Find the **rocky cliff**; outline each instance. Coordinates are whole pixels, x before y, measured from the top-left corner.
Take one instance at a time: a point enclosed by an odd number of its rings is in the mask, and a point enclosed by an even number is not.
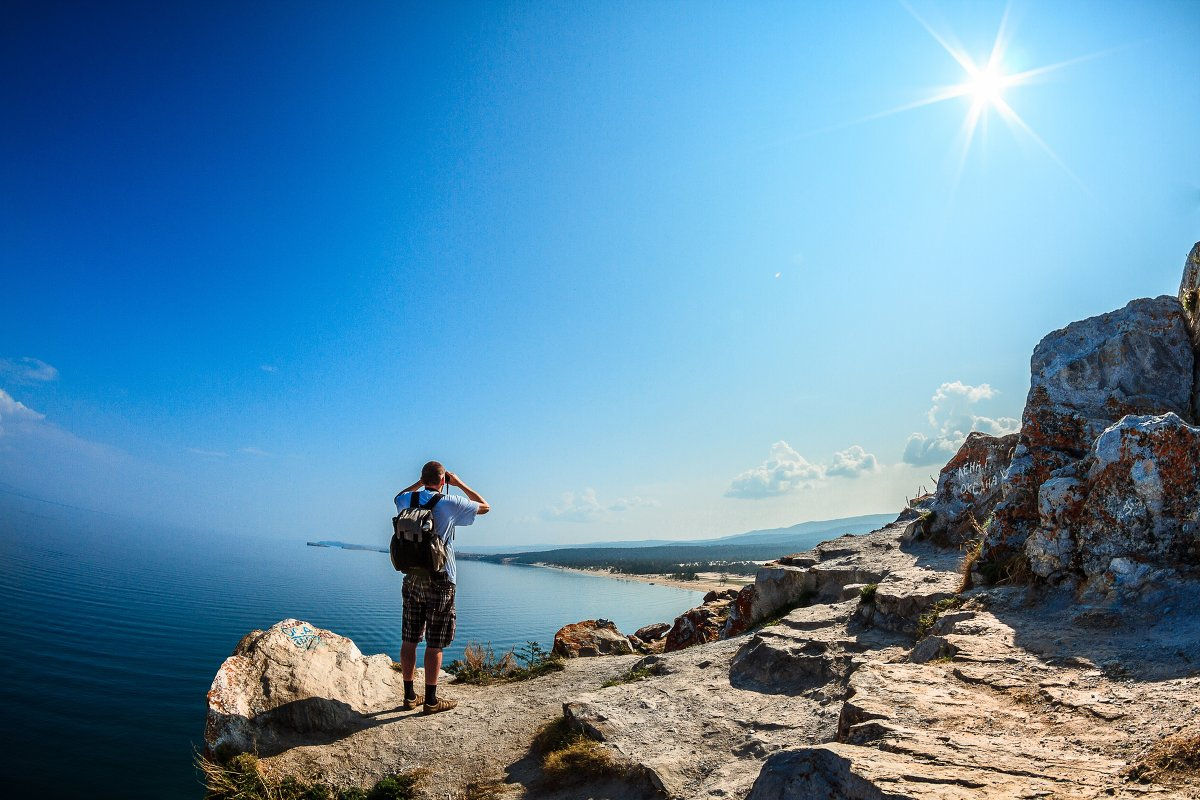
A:
[[[350,641],[292,620],[247,636],[213,681],[206,739],[215,756],[257,751],[266,775],[365,787],[391,771],[430,770],[419,791],[430,797],[817,798],[1019,798],[1200,797],[1200,374],[1200,244],[1189,255],[1179,296],[1146,299],[1048,334],[1033,353],[1029,393],[1019,434],[1001,438],[972,433],[940,474],[935,492],[915,500],[890,526],[833,540],[765,566],[744,590],[714,595],[678,619],[625,637],[601,619],[567,627],[560,638],[565,670],[523,683],[449,689],[462,703],[455,711],[427,718],[401,711],[396,677],[386,656],[364,657]],[[605,752],[608,772],[580,769],[577,783],[546,783],[533,738],[539,726],[557,719]]]

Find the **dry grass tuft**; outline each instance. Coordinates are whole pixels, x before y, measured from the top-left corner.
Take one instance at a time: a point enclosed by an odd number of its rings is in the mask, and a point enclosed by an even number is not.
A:
[[[535,734],[532,744],[533,751],[544,755],[564,748],[583,736],[581,732],[571,727],[570,721],[561,716],[540,727]]]
[[[1038,705],[1041,701],[1041,696],[1036,688],[1026,687],[1019,687],[1008,692],[1008,696],[1016,703],[1020,705],[1031,706]]]
[[[472,781],[467,784],[460,796],[461,800],[501,800],[510,794],[504,784],[497,781]]]
[[[960,567],[961,580],[958,592],[964,592],[973,587],[972,573],[981,555],[986,533],[985,529],[979,525],[972,515],[968,512],[969,518],[968,522],[972,532],[970,538],[966,543],[966,553]]]
[[[428,776],[428,770],[416,770],[406,773],[386,776],[369,790],[350,788],[335,789],[323,784],[307,784],[291,776],[277,782],[266,777],[256,756],[246,753],[239,754],[223,762],[216,761],[197,753],[195,760],[206,788],[205,800],[414,800],[418,783]]]
[[[566,718],[560,717],[541,727],[535,736],[533,743],[533,751],[541,754],[542,766],[541,781],[545,788],[557,788],[590,780],[627,777],[629,772],[628,767],[617,759],[609,749],[572,726]]]
[[[246,752],[235,756],[222,764],[198,754],[195,759],[196,766],[200,771],[207,790],[206,800],[221,800],[239,798],[271,798],[271,789],[262,772],[257,757]]]
[[[1156,743],[1136,762],[1126,771],[1130,778],[1143,782],[1161,782],[1172,777],[1185,777],[1194,778],[1200,776],[1200,734],[1178,734],[1161,739]]]
[[[591,780],[624,776],[626,768],[621,765],[612,754],[610,750],[594,740],[582,737],[564,748],[548,753],[543,760],[543,780],[550,786],[564,786],[569,784]]]

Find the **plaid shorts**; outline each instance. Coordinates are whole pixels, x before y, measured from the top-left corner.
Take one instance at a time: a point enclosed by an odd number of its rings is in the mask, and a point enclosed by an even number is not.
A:
[[[456,621],[455,596],[455,584],[445,579],[437,580],[409,575],[404,578],[402,590],[403,604],[402,627],[402,642],[419,643],[424,632],[428,647],[443,648],[449,645],[454,638]]]

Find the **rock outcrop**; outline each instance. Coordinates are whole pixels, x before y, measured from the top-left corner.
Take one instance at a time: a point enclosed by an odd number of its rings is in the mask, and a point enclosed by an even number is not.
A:
[[[350,639],[295,619],[287,619],[264,631],[258,629],[246,635],[218,670],[209,692],[205,739],[210,750],[219,755],[238,752],[273,753],[315,736],[348,733],[369,724],[368,713],[382,707],[398,706],[403,700],[403,681],[387,655],[364,656]]]
[[[667,623],[654,623],[638,629],[633,635],[636,638],[647,643],[656,641],[665,636],[672,626]]]
[[[552,653],[563,658],[591,657],[605,655],[628,655],[634,653],[634,648],[628,637],[620,632],[612,621],[603,619],[583,621],[565,626],[555,634]]]
[[[1115,590],[1144,594],[1150,586],[1161,589],[1164,582],[1200,570],[1200,428],[1190,426],[1172,412],[1161,416],[1127,416],[1101,434],[1087,457],[1057,472],[1039,488],[1039,526],[1025,546],[1034,573],[1045,578],[1079,583],[1086,594],[1107,597]]]
[[[1011,464],[1018,439],[1017,433],[999,437],[972,431],[955,455],[940,471],[935,492],[924,505],[927,515],[922,521],[920,534],[947,545],[959,545],[978,537],[978,526],[986,523],[1002,496],[1003,479]]]
[[[720,592],[710,591],[704,596],[702,605],[689,610],[675,619],[665,637],[664,652],[672,652],[696,645],[719,640],[731,612],[732,605],[737,597],[739,590],[731,589]]]
[[[1010,577],[1023,571],[1025,541],[1039,523],[1039,490],[1055,471],[1072,465],[1086,455],[1102,432],[1126,415],[1160,415],[1170,412],[1190,419],[1195,358],[1184,310],[1176,297],[1134,300],[1123,309],[1074,323],[1043,338],[1033,354],[1031,387],[1023,415],[1019,441],[1002,485],[1003,499],[995,506],[994,521],[988,531],[981,561],[994,577]]]
[[[960,582],[955,572],[963,554],[956,548],[946,549],[932,542],[915,540],[911,535],[914,518],[901,517],[896,523],[865,535],[847,536],[821,543],[811,551],[786,556],[759,569],[754,583],[744,587],[731,604],[729,618],[721,632],[722,637],[735,636],[786,610],[816,603],[833,603],[860,596],[864,587],[870,586],[871,601],[865,611],[877,626],[898,630],[914,630],[920,615],[930,606],[956,592]]]
[[[1196,358],[1194,370],[1192,404],[1192,421],[1200,425],[1200,241],[1191,250],[1186,261],[1178,296],[1187,321]]]

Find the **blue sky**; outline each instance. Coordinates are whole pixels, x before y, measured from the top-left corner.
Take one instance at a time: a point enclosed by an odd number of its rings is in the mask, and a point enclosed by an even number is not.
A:
[[[1009,430],[1021,414],[1032,348],[1045,332],[1140,297],[1175,292],[1186,251],[1200,235],[1200,8],[1194,3],[1015,3],[1009,9],[1004,74],[1072,61],[1002,93],[1028,131],[988,105],[962,158],[963,129],[973,94],[879,117],[967,77],[930,31],[986,62],[1007,7],[1002,3],[847,3],[221,4],[10,4],[3,29],[0,200],[0,489],[99,510],[257,536],[371,541],[387,536],[390,498],[428,458],[439,458],[493,502],[495,513],[460,535],[464,545],[712,535],[899,508],[940,466],[967,429]]]

